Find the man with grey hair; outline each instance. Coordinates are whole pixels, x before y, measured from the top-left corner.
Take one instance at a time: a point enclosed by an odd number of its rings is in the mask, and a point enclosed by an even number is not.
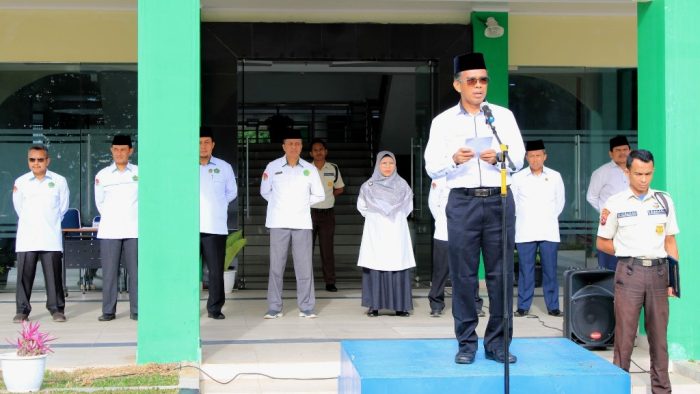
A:
[[[48,149],[41,145],[34,145],[28,149],[29,172],[16,179],[13,188],[13,205],[19,219],[16,240],[17,265],[16,314],[13,319],[14,324],[27,321],[31,310],[30,300],[36,271],[37,260],[41,260],[47,296],[46,307],[55,322],[65,322],[66,318],[64,314],[65,302],[62,274],[62,265],[61,261],[63,248],[61,222],[69,204],[69,191],[65,177],[48,170],[50,162]]]

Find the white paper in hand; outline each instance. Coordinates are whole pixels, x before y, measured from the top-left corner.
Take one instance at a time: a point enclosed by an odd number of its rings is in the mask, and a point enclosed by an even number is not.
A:
[[[488,149],[491,149],[493,137],[489,136],[487,137],[483,137],[469,138],[465,140],[465,145],[473,150],[474,150],[476,157],[480,156],[481,152]]]

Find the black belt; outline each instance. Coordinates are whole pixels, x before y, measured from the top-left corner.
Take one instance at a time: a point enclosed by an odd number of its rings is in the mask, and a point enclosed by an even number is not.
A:
[[[311,211],[320,213],[327,212],[332,212],[334,208],[332,207],[330,208],[311,208]]]
[[[667,258],[660,258],[650,259],[631,257],[622,257],[619,259],[626,259],[632,263],[632,264],[639,265],[647,267],[663,265],[667,263]]]
[[[500,187],[480,187],[478,188],[459,188],[456,190],[462,190],[467,196],[482,197],[489,197],[494,195],[498,195],[502,192]]]

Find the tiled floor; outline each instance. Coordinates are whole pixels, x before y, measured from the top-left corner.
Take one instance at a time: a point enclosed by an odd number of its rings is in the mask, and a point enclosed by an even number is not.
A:
[[[339,368],[339,341],[343,339],[376,338],[453,338],[453,322],[449,312],[449,297],[447,314],[439,318],[430,318],[426,289],[414,289],[414,313],[408,318],[385,315],[375,318],[365,317],[365,309],[360,306],[360,289],[348,289],[339,284],[341,291],[334,293],[317,290],[317,319],[298,318],[294,290],[285,290],[285,317],[273,320],[262,319],[266,309],[265,292],[261,290],[236,291],[229,296],[223,310],[226,320],[211,320],[201,313],[202,366],[206,372],[219,381],[227,381],[240,373],[266,374],[283,380],[257,375],[242,375],[224,386],[204,377],[201,386],[204,392],[235,393],[336,393]],[[105,323],[97,321],[101,306],[99,292],[71,292],[66,306],[67,323],[54,323],[43,308],[44,298],[43,291],[39,290],[34,293],[32,320],[40,320],[45,328],[58,338],[54,346],[56,352],[49,357],[48,367],[56,369],[131,364],[135,363],[137,323],[128,319],[128,300],[123,295],[118,306],[117,320]],[[558,337],[562,335],[563,319],[547,316],[541,296],[539,288],[531,312],[539,317],[514,318],[514,337]],[[0,293],[0,338],[14,338],[18,326],[10,322],[14,312],[14,293]],[[688,378],[672,373],[675,393],[700,393],[700,385]],[[647,373],[634,373],[632,393],[645,393],[649,378]],[[642,345],[635,349],[634,360],[643,368],[648,369],[648,353]],[[595,351],[600,357],[612,360],[612,351]],[[482,318],[476,332],[482,337],[486,321]],[[202,293],[200,310],[205,311],[206,293]],[[8,349],[2,340],[0,347]]]

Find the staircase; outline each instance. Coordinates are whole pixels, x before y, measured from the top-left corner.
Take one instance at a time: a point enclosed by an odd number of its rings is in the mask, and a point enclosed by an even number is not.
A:
[[[356,266],[360,245],[364,220],[355,207],[361,184],[371,176],[371,153],[368,143],[328,143],[328,160],[338,165],[345,184],[344,193],[336,198],[335,207],[336,220],[335,243],[336,273],[338,286],[342,288],[360,288],[361,278],[361,270]],[[249,185],[239,185],[239,195],[245,196],[245,187],[249,188],[248,213],[244,200],[241,220],[248,243],[239,262],[239,288],[256,289],[266,289],[269,269],[269,232],[265,225],[267,202],[260,195],[261,175],[269,162],[284,155],[279,143],[249,144]],[[318,245],[314,246],[313,262],[316,285],[324,283],[321,272],[321,264]],[[294,274],[290,247],[290,254],[285,272],[285,281],[288,285],[294,283]],[[304,160],[311,161],[308,155],[308,146],[304,145],[302,156]]]

